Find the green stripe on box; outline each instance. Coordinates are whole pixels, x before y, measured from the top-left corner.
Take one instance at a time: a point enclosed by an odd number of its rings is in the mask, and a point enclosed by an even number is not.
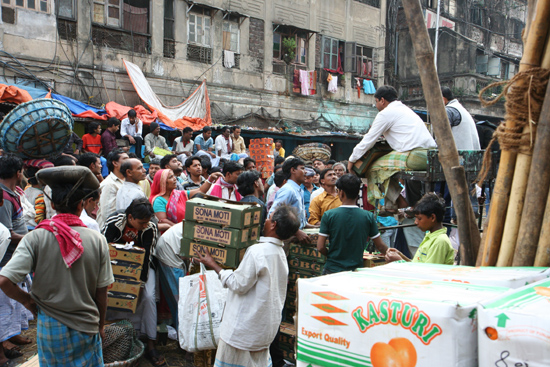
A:
[[[370,361],[370,357],[363,355],[365,354],[360,354],[351,352],[339,351],[335,352],[335,350],[323,344],[316,343],[309,341],[305,340],[299,336],[298,337],[298,343],[308,347],[322,349],[329,353],[339,353],[345,356],[347,355],[348,358],[363,359]]]
[[[360,367],[371,366],[370,358],[366,357],[363,355],[352,353],[348,353],[328,348],[320,344],[312,343],[306,343],[312,345],[307,345],[302,341],[298,340],[297,359],[301,360],[304,358],[313,358],[319,361],[314,363],[327,367],[335,365],[343,365],[355,367]],[[338,361],[338,364],[335,364],[334,361]]]
[[[527,288],[520,291],[515,292],[502,298],[488,304],[484,306],[485,309],[498,308],[509,308],[516,307],[526,301],[531,301],[531,298],[538,298],[542,296],[538,295],[534,289],[534,287],[550,287],[550,280],[540,283],[535,283],[531,286]]]
[[[312,356],[303,354],[298,351],[297,360],[307,363],[313,363],[313,364],[325,367],[340,367],[343,365],[340,363],[336,363],[334,362],[316,358]],[[368,364],[361,365],[359,366],[366,367],[372,367],[372,363],[366,363]]]

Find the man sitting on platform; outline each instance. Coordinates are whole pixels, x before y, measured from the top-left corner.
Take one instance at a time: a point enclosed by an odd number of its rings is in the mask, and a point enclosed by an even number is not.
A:
[[[157,147],[165,150],[169,150],[166,140],[160,133],[160,125],[153,121],[150,125],[150,133],[146,135],[145,140],[145,150],[144,152],[147,157],[147,155],[151,158],[155,158],[154,149]]]
[[[143,124],[137,117],[136,111],[132,109],[128,113],[128,117],[122,120],[120,129],[120,133],[123,139],[127,140],[130,145],[135,145],[135,154],[137,155],[138,159],[142,159],[142,146],[143,142],[142,133],[142,128]]]

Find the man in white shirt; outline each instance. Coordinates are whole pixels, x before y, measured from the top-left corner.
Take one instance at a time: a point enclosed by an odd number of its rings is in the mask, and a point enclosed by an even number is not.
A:
[[[386,200],[386,206],[394,209],[396,204],[400,207],[407,207],[407,202],[400,194],[402,190],[397,180],[392,179],[392,175],[403,169],[421,170],[421,167],[409,165],[409,154],[416,149],[430,149],[438,147],[424,123],[416,113],[397,99],[397,91],[392,86],[381,86],[375,93],[376,106],[379,111],[368,132],[361,141],[354,149],[349,159],[348,171],[352,172],[354,163],[363,157],[366,152],[373,148],[379,137],[383,135],[393,151],[375,161],[367,172],[369,195],[369,202],[374,200],[372,192],[376,192],[378,184],[382,184],[385,192],[377,195]],[[373,180],[371,175],[376,165],[383,162],[384,167],[380,168],[385,171],[383,179]],[[396,159],[397,163],[406,162],[402,163],[403,167],[393,166],[387,162],[389,156],[401,158]],[[428,153],[424,151],[419,154]]]
[[[96,219],[101,229],[103,227],[108,216],[116,211],[116,198],[118,191],[124,182],[124,176],[121,174],[120,169],[123,161],[129,159],[128,155],[120,149],[115,149],[107,156],[107,162],[110,173],[100,185],[101,193]]]
[[[284,204],[277,207],[272,216],[265,221],[264,236],[260,238],[260,242],[248,248],[244,257],[236,271],[225,270],[215,262],[209,253],[199,254],[201,262],[218,273],[223,286],[229,289],[220,331],[220,339],[216,355],[215,366],[271,366],[269,347],[276,335],[281,321],[281,314],[286,295],[288,275],[288,266],[283,247],[283,241],[293,236],[300,228],[300,220],[296,209]]]
[[[118,191],[116,197],[116,210],[126,210],[133,200],[141,197],[146,198],[145,194],[139,185],[140,181],[145,180],[146,176],[146,171],[140,160],[134,158],[128,159],[123,162],[120,169],[120,173],[124,176],[125,180],[121,187]]]
[[[193,155],[193,151],[194,143],[192,139],[193,131],[191,127],[185,127],[182,131],[182,136],[174,139],[172,150],[178,157],[178,161],[179,159],[184,165],[187,158]]]
[[[217,136],[215,140],[215,151],[217,156],[224,159],[231,160],[232,156],[233,144],[231,137],[231,132],[230,127],[224,126],[221,131],[221,135]],[[238,155],[235,154],[235,160],[239,159]]]
[[[94,219],[92,214],[97,207],[99,201],[100,195],[99,191],[97,190],[89,193],[87,197],[83,201],[83,208],[81,213],[80,218],[87,228],[97,231],[99,233],[101,233],[99,226],[96,220]]]
[[[142,130],[143,125],[137,116],[136,111],[132,109],[128,113],[128,117],[122,120],[120,129],[120,133],[123,139],[127,140],[129,144],[135,146],[135,153],[139,159],[142,159],[142,143],[143,145]]]
[[[473,118],[454,96],[450,88],[448,87],[442,87],[441,90],[444,102],[446,106],[446,110],[451,127],[451,129],[457,150],[481,150],[479,139],[475,122]]]

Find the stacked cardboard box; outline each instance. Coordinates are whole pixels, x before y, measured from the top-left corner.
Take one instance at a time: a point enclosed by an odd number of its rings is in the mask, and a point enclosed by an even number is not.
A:
[[[259,139],[251,139],[249,147],[250,157],[256,160],[256,166],[257,170],[262,174],[262,178],[266,179],[270,177],[273,172],[274,166],[273,139],[269,138],[261,138]]]
[[[386,261],[384,255],[365,252],[364,251],[363,260],[363,267],[368,268],[370,268],[386,264]]]
[[[122,245],[118,244],[110,244],[109,249],[111,264],[115,280],[115,282],[108,287],[108,308],[117,311],[126,311],[135,312],[141,287],[141,283],[140,278],[143,264],[145,260],[145,249],[137,247],[126,248]]]
[[[199,252],[209,251],[217,262],[228,267],[236,268],[244,256],[247,247],[257,242],[260,236],[260,227],[261,207],[253,203],[243,203],[213,198],[190,199],[186,205],[186,211],[181,248],[181,256],[196,257]]]
[[[294,324],[287,322],[283,322],[280,326],[280,332],[278,336],[279,347],[283,354],[283,358],[287,361],[295,363],[295,350],[296,332],[296,328]]]

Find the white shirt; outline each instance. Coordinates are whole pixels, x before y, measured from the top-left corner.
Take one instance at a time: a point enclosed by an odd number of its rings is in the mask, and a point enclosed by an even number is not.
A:
[[[354,163],[358,160],[369,150],[373,147],[379,137],[383,135],[392,149],[399,152],[406,152],[418,148],[428,149],[437,147],[433,138],[421,119],[416,113],[399,101],[393,101],[383,110],[378,113],[369,130],[360,143],[356,145],[349,159],[350,162]]]
[[[10,230],[1,223],[0,224],[0,259],[2,259],[11,241],[11,234]]]
[[[120,129],[120,133],[122,137],[129,135],[133,137],[137,136],[141,137],[142,135],[142,123],[136,116],[136,121],[134,125],[130,124],[129,118],[126,118],[122,120]],[[139,125],[138,126],[138,130],[136,133],[135,124]]]
[[[230,196],[229,192],[229,188],[227,187],[221,186],[222,195],[221,199],[231,200],[233,201],[237,201],[236,197],[237,187],[238,186],[234,185]],[[215,185],[211,185],[211,186],[207,193],[208,195],[212,195],[211,193]]]
[[[96,220],[102,229],[109,215],[116,211],[116,199],[117,193],[124,182],[124,180],[120,179],[112,172],[100,183],[101,192],[98,210]]]
[[[139,185],[129,181],[125,181],[121,187],[118,191],[116,195],[116,210],[126,210],[130,205],[134,199],[141,198],[146,198],[146,197],[142,189]]]
[[[248,351],[258,351],[268,348],[278,331],[282,316],[281,314],[286,296],[288,273],[287,259],[284,253],[282,240],[270,237],[260,237],[260,243],[250,246],[247,250],[243,260],[235,271],[229,270],[222,270],[219,275],[222,285],[229,290],[221,326],[220,337],[224,342],[235,348]]]
[[[311,193],[310,198],[310,203],[312,202],[314,198],[321,194],[325,191],[323,187],[319,187],[319,188]]]
[[[180,223],[171,227],[159,238],[154,250],[153,256],[154,256],[164,264],[170,267],[181,269],[184,265],[184,263],[179,256],[180,253],[181,241],[183,237],[183,225]]]
[[[182,142],[182,137],[177,137],[179,138],[174,139],[174,143],[176,143],[176,147],[175,151],[178,152],[188,152],[193,153],[194,142],[191,140],[184,146]]]
[[[88,215],[85,209],[83,209],[80,218],[87,228],[97,231],[97,232],[101,234],[99,226],[96,220],[95,220]]]
[[[228,142],[223,135],[219,135],[215,140],[215,150],[217,155],[223,158],[227,158],[231,156],[233,147],[233,143],[231,137],[229,137],[230,150],[228,152],[227,142],[228,144]]]

